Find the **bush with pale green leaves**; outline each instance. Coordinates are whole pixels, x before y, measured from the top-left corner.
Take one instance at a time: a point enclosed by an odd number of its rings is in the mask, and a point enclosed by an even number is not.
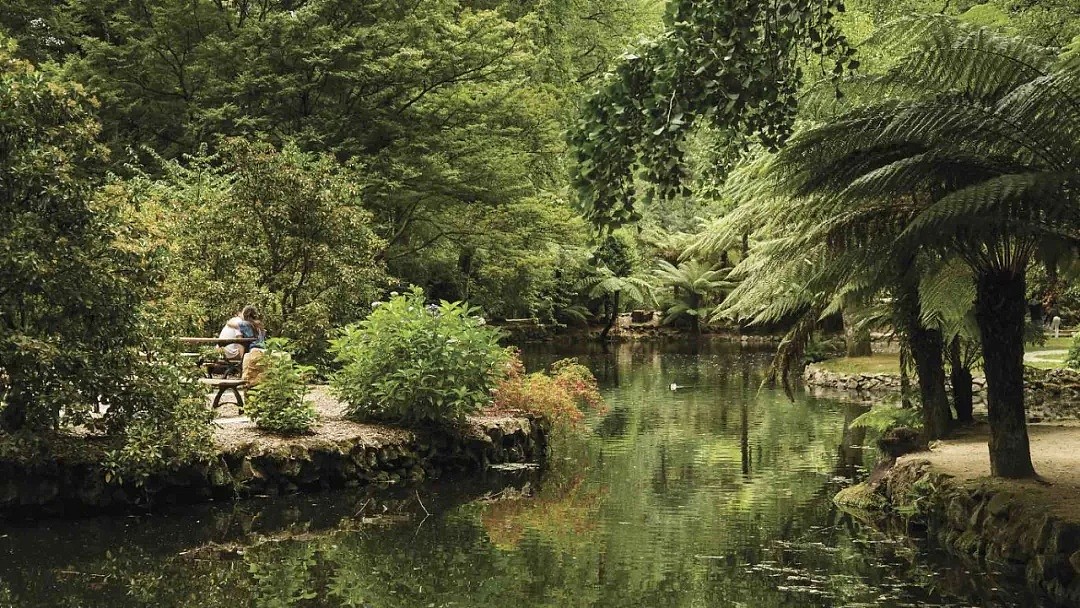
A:
[[[345,328],[330,348],[343,368],[331,377],[331,387],[335,395],[347,404],[347,416],[357,420],[376,420],[415,425],[456,423],[490,403],[496,382],[504,375],[510,353],[498,344],[500,330],[487,326],[467,304],[445,302],[427,307],[421,289],[415,288],[378,306],[366,320]]]
[[[257,362],[259,381],[249,392],[245,411],[258,428],[274,433],[290,435],[308,433],[317,420],[317,413],[312,403],[306,399],[309,381],[315,371],[313,367],[297,364],[289,350],[289,342],[283,339],[270,339],[263,355]]]

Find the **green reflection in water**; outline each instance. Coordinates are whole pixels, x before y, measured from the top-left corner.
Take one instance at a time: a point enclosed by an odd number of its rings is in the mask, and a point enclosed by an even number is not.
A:
[[[859,407],[801,397],[792,403],[775,391],[758,391],[767,355],[705,343],[667,347],[625,346],[608,353],[581,353],[601,381],[610,410],[591,421],[594,436],[555,445],[555,457],[543,475],[504,475],[383,492],[355,491],[206,507],[151,517],[44,523],[10,531],[0,542],[0,605],[101,606],[510,606],[685,607],[708,606],[797,607],[805,606],[1038,605],[1035,599],[1005,591],[986,577],[869,530],[837,511],[829,499],[843,481],[863,469],[865,437],[847,428]],[[535,368],[565,353],[532,351],[526,361]]]

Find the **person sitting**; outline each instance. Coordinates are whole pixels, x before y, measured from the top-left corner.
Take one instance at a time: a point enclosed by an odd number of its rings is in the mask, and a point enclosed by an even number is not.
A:
[[[225,345],[222,349],[226,358],[232,360],[239,359],[251,349],[265,349],[266,333],[263,329],[259,314],[255,306],[247,305],[236,315],[228,320],[219,334],[218,339],[255,338],[246,350],[242,344],[235,344]]]
[[[258,349],[263,351],[266,347],[265,342],[267,337],[267,333],[264,328],[258,310],[253,306],[248,305],[244,307],[239,316],[238,328],[241,332],[243,337],[256,339],[249,346],[249,350]]]

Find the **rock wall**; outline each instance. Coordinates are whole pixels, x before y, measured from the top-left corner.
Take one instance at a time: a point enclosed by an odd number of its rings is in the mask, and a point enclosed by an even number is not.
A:
[[[1025,395],[1029,421],[1034,422],[1053,420],[1080,419],[1080,372],[1067,369],[1043,370],[1025,367]],[[873,400],[900,391],[900,378],[897,374],[875,373],[849,373],[833,372],[812,364],[806,367],[803,374],[804,383],[816,394],[827,396],[853,396],[861,400]],[[985,377],[975,376],[972,383],[973,397],[976,411],[985,411],[985,398],[986,394]],[[917,378],[913,376],[911,380],[913,389],[917,389]],[[951,390],[950,380],[946,377],[946,389]]]
[[[0,516],[33,517],[47,515],[79,515],[150,507],[156,504],[189,503],[311,491],[376,483],[412,482],[437,477],[447,470],[483,469],[493,464],[541,462],[548,451],[546,426],[537,419],[503,418],[474,423],[460,432],[424,432],[402,431],[389,436],[355,436],[330,440],[301,438],[293,441],[252,442],[227,446],[209,460],[184,464],[153,475],[138,484],[108,476],[104,467],[97,461],[46,458],[29,463],[11,460],[0,460]]]
[[[908,528],[923,532],[933,541],[964,559],[995,563],[1010,572],[1023,577],[1031,588],[1063,606],[1080,606],[1080,522],[1065,521],[1049,513],[1047,509],[1024,501],[1022,496],[987,481],[961,483],[949,476],[934,472],[926,461],[908,460],[894,466],[877,481],[870,482],[867,490],[881,499],[873,502],[875,513],[902,516]]]

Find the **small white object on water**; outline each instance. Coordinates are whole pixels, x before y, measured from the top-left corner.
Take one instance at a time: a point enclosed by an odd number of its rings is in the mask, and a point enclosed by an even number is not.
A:
[[[671,391],[677,391],[679,387],[680,388],[675,382],[671,383],[670,388]]]

